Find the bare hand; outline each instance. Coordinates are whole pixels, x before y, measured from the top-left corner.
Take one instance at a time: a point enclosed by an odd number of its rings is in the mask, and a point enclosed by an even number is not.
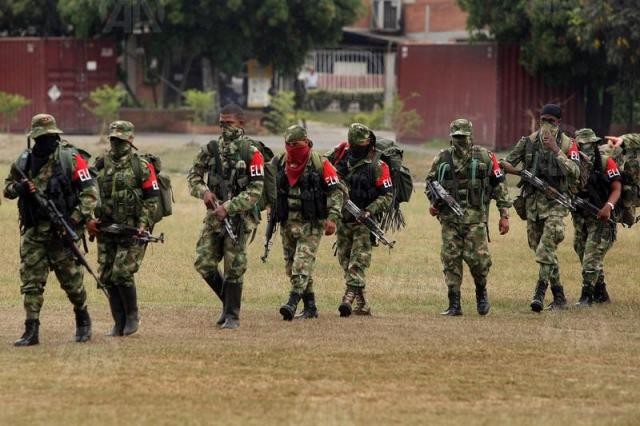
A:
[[[224,206],[222,204],[215,208],[215,209],[213,213],[217,217],[219,221],[223,221],[228,215],[228,213]]]
[[[142,236],[144,234],[145,230],[145,225],[143,224],[141,224],[138,229],[138,235]]]
[[[605,138],[610,146],[615,147],[613,148],[621,146],[623,142],[623,138],[622,137],[610,136],[606,136]]]
[[[92,219],[87,222],[87,223],[86,227],[89,234],[89,235],[94,237],[98,235],[100,232],[99,228],[100,222],[100,221],[96,219]]]
[[[37,192],[37,189],[35,185],[31,180],[26,180],[26,179],[21,182],[27,191],[27,192],[32,194]]]
[[[429,210],[430,215],[435,217],[436,216],[439,214],[439,210],[435,207],[431,206],[430,205]]]
[[[324,233],[327,237],[328,236],[335,234],[337,228],[336,223],[330,220],[325,220],[323,225],[324,227]]]
[[[603,221],[607,221],[610,219],[612,210],[611,206],[607,203],[600,209],[597,215],[597,219]]]
[[[216,198],[214,194],[210,191],[206,191],[203,197],[203,200],[205,205],[207,209],[215,209],[216,207]]]
[[[502,218],[500,218],[499,223],[499,231],[500,235],[504,235],[508,233],[510,228],[509,219],[506,217]]]

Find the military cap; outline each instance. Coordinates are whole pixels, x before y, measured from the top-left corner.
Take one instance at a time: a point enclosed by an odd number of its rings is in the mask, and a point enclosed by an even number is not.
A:
[[[592,129],[586,128],[576,130],[575,134],[575,138],[578,144],[584,144],[597,142],[601,140],[601,138],[597,137],[595,133]]]
[[[465,119],[457,119],[450,123],[450,136],[459,136],[457,135],[470,136],[472,133],[472,124],[469,120]]]
[[[555,104],[547,104],[543,106],[540,116],[541,115],[550,115],[558,119],[562,119],[562,110],[560,106]]]
[[[111,123],[109,127],[109,133],[108,137],[115,137],[119,139],[130,141],[134,139],[134,125],[128,121],[119,120]]]
[[[301,126],[297,125],[292,125],[287,128],[284,135],[285,139],[285,143],[290,143],[292,142],[306,140],[307,138],[307,133],[305,129]]]
[[[348,140],[349,144],[356,145],[364,145],[366,140],[370,140],[371,134],[371,130],[366,126],[360,123],[352,123],[349,127],[348,136]]]
[[[32,118],[31,123],[31,129],[28,136],[34,139],[46,134],[61,134],[64,132],[57,127],[55,119],[52,115],[48,114],[37,114]]]

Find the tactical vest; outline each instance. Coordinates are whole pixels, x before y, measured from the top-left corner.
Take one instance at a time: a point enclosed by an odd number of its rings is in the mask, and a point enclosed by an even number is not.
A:
[[[378,189],[374,186],[378,177],[377,173],[378,171],[377,162],[361,160],[353,167],[349,167],[348,160],[348,155],[346,155],[336,163],[337,172],[349,189],[349,199],[360,208],[364,209],[377,199],[379,195]]]
[[[589,161],[589,171],[585,186],[579,194],[580,197],[587,199],[593,204],[598,207],[602,207],[608,200],[610,193],[611,184],[606,175],[606,170],[605,172],[608,157],[601,154],[595,156],[593,162],[584,156],[582,161]],[[616,212],[614,209],[614,215]]]
[[[247,172],[247,166],[251,161],[251,142],[243,137],[233,142],[237,148],[234,153],[227,153],[221,152],[219,142],[214,140],[207,145],[207,149],[211,157],[208,164],[208,171],[207,184],[209,188],[216,196],[220,200],[227,200],[232,198],[246,189],[250,181]]]
[[[477,146],[473,146],[471,159],[468,166],[457,172],[453,163],[452,154],[450,150],[443,151],[444,161],[439,165],[437,173],[437,179],[441,184],[458,202],[477,209],[485,209],[489,202],[492,189],[490,175],[492,163],[487,151]]]
[[[290,193],[290,188],[285,168],[285,155],[281,156],[278,165],[276,180],[277,193],[276,200],[276,218],[279,223],[283,223],[288,219],[289,211],[294,211],[289,200],[300,200],[300,209],[303,220],[308,221],[324,220],[328,216],[326,188],[323,177],[323,167],[322,160],[316,152],[311,152],[309,160],[302,175],[300,176],[296,185],[300,190],[300,195],[295,195]]]
[[[35,177],[53,168],[51,176],[48,180],[44,194],[47,199],[52,201],[67,221],[69,220],[71,214],[77,206],[79,201],[76,190],[73,186],[72,179],[72,163],[75,150],[61,143],[53,154],[54,160],[52,166],[50,160],[43,166]],[[19,198],[18,205],[21,229],[25,230],[34,226],[40,221],[48,221],[49,217],[46,212],[42,210],[32,196],[26,195]],[[23,152],[16,163],[16,167],[22,170],[29,176],[31,154],[28,150]]]
[[[569,183],[564,171],[559,166],[556,158],[556,154],[543,148],[538,131],[532,135],[526,138],[525,157],[524,164],[525,168],[533,174],[546,182],[561,192],[567,192],[569,189]],[[557,143],[562,151],[566,152],[568,148],[564,142],[561,132],[558,132]]]
[[[101,205],[97,212],[97,216],[118,223],[136,222],[142,213],[143,203],[142,176],[140,164],[141,160],[136,153],[130,153],[128,161],[114,161],[110,155],[106,155],[102,162],[95,164],[99,171],[97,179],[100,191]]]

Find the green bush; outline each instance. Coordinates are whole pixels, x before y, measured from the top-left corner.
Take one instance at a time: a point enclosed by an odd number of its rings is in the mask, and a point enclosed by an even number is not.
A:
[[[295,105],[294,92],[288,91],[282,91],[271,97],[271,101],[270,105],[272,109],[267,115],[263,125],[273,134],[283,134],[286,128],[297,121],[294,107]]]
[[[126,91],[116,86],[112,87],[107,85],[104,85],[90,92],[89,98],[93,106],[84,105],[88,109],[101,121],[101,127],[100,134],[105,135],[108,123],[117,119],[118,117],[118,112],[123,103],[126,96]]]
[[[323,111],[327,109],[334,99],[334,94],[326,91],[320,90],[315,90],[307,93],[307,100],[308,108],[313,111]]]
[[[185,91],[183,95],[187,106],[194,110],[193,123],[196,124],[202,124],[207,121],[207,117],[212,114],[214,109],[216,92],[214,91],[203,91],[192,89]]]
[[[10,122],[15,119],[20,110],[32,102],[19,94],[13,94],[0,91],[0,114],[5,130],[8,134]]]
[[[388,128],[385,124],[385,117],[389,114],[391,121],[391,128],[397,133],[408,135],[416,134],[423,120],[415,109],[409,110],[405,110],[405,102],[396,96],[391,106],[387,108],[378,108],[371,112],[361,112],[350,116],[349,121],[345,125],[355,122],[359,122],[366,125],[373,130],[378,130]],[[418,95],[411,95],[410,99]]]

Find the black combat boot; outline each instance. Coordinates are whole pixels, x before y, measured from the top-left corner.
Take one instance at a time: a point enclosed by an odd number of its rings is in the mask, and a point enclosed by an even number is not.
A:
[[[83,309],[74,308],[76,325],[75,342],[86,342],[90,340],[92,334],[91,327],[91,320],[86,305]]]
[[[310,319],[317,318],[318,314],[317,307],[315,301],[315,296],[313,292],[309,293],[302,293],[302,300],[304,304],[304,308],[303,311],[296,315],[294,319]]]
[[[477,311],[479,315],[483,316],[488,314],[490,310],[490,304],[488,298],[487,290],[486,286],[476,286],[475,290],[476,294]]]
[[[553,297],[553,301],[547,306],[546,310],[559,310],[566,309],[567,303],[563,288],[563,286],[559,284],[551,285],[551,290]]]
[[[371,309],[367,301],[366,296],[366,290],[363,286],[357,289],[355,296],[355,300],[356,306],[353,310],[353,314],[356,315],[366,316],[371,315]]]
[[[606,287],[606,283],[604,281],[600,281],[596,283],[594,288],[593,301],[596,303],[610,303],[610,298]]]
[[[18,347],[35,345],[39,344],[39,327],[40,323],[38,319],[27,319],[25,322],[25,331],[20,339],[19,339],[14,342],[14,346]]]
[[[544,299],[546,291],[548,286],[548,282],[546,281],[539,280],[536,287],[530,306],[533,312],[541,312],[544,307]]]
[[[225,282],[224,293],[223,291],[224,301],[224,306],[225,320],[220,329],[234,329],[238,328],[240,324],[239,320],[239,316],[241,305],[242,287],[242,283],[231,283]]]
[[[298,303],[301,299],[301,295],[295,292],[291,292],[289,296],[289,300],[286,304],[282,305],[279,311],[283,318],[283,320],[290,321],[294,318]]]
[[[576,304],[576,306],[583,307],[589,307],[593,303],[594,287],[587,283],[583,283],[580,299]]]
[[[456,292],[449,288],[448,293],[449,305],[447,309],[441,313],[441,315],[448,316],[459,316],[463,315],[461,308],[461,296],[459,292]]]
[[[347,286],[346,290],[341,303],[338,309],[341,317],[349,317],[352,312],[352,304],[354,300],[358,290],[356,287],[351,286]]]
[[[119,291],[116,286],[112,286],[107,288],[109,299],[109,303],[113,319],[114,319],[114,325],[112,329],[106,336],[112,337],[123,336],[123,332],[126,322],[126,315],[122,298]]]
[[[118,286],[122,298],[124,303],[126,318],[125,326],[122,333],[126,336],[132,335],[137,332],[139,327],[139,320],[137,300],[137,291],[135,285],[130,286]]]
[[[223,304],[222,309],[220,316],[216,322],[217,325],[219,326],[223,324],[225,320],[224,307],[224,299],[223,294],[224,284],[224,280],[222,276],[217,269],[216,272],[209,276],[205,277],[206,282]]]

